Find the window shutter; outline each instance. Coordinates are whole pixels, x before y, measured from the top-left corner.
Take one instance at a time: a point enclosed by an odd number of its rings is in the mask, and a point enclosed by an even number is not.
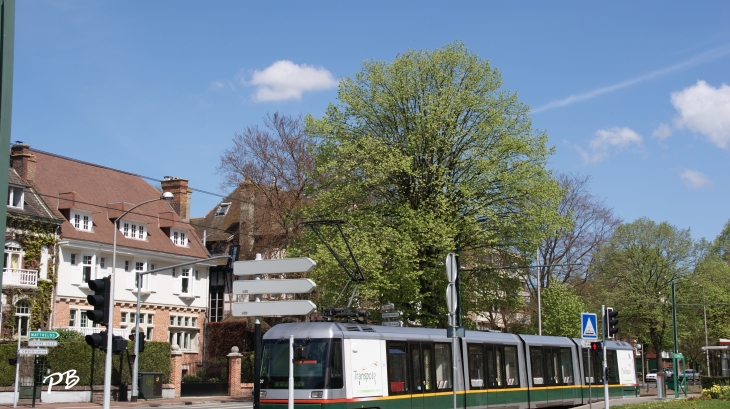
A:
[[[41,247],[40,270],[40,279],[45,280],[47,279],[48,266],[49,256],[48,247],[44,245]]]
[[[155,274],[149,274],[145,277],[147,277],[148,283],[148,290],[151,292],[156,292],[157,290],[157,275]]]
[[[134,290],[136,286],[135,285],[135,271],[133,270],[125,273],[126,277],[126,289],[129,290]]]
[[[71,273],[72,280],[72,284],[79,285],[82,283],[82,272],[80,264],[78,258],[75,265],[71,264],[72,274]]]
[[[180,275],[176,275],[178,276],[173,276],[172,280],[173,284],[173,289],[172,294],[177,295],[181,294],[182,284],[181,278]]]

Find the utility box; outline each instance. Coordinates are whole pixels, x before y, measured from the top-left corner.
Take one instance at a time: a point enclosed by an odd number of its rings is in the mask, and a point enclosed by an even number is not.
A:
[[[656,378],[657,396],[659,399],[665,399],[666,397],[665,384],[666,377],[666,373],[663,371],[658,371],[657,374]]]
[[[139,372],[139,397],[145,399],[149,399],[162,398],[163,373],[155,372]]]

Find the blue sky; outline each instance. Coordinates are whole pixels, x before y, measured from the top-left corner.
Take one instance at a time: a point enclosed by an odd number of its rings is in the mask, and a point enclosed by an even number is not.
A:
[[[167,175],[189,179],[191,188],[223,194],[215,167],[236,132],[258,123],[267,112],[321,116],[328,103],[335,102],[337,79],[355,74],[366,59],[389,61],[408,49],[433,49],[457,40],[501,71],[505,90],[517,92],[521,101],[533,107],[533,127],[547,131],[556,153],[549,162],[553,170],[591,176],[590,190],[627,222],[642,217],[692,230],[693,237],[715,239],[730,215],[730,1],[679,2],[503,2],[371,1],[367,2],[119,1],[37,1],[17,1],[12,141],[22,141],[38,149],[159,179]],[[192,197],[192,216],[202,216],[221,199],[196,191]]]

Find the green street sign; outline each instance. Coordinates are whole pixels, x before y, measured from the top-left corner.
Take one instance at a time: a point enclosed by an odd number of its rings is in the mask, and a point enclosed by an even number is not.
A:
[[[59,337],[58,333],[54,331],[30,331],[29,336],[29,338],[50,339],[55,339]]]

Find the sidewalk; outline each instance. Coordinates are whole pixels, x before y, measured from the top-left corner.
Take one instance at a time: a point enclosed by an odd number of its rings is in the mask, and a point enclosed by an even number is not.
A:
[[[191,405],[209,403],[252,402],[252,397],[244,397],[212,396],[210,397],[191,397],[168,399],[160,399],[140,400],[137,402],[118,402],[114,401],[110,402],[110,408],[158,407],[177,405]],[[97,403],[40,403],[36,400],[36,408],[59,408],[72,409],[99,408],[103,405]],[[18,404],[17,408],[31,408],[31,403]],[[0,405],[0,408],[13,408],[12,404]]]
[[[642,403],[654,401],[665,401],[674,400],[674,394],[664,399],[659,399],[656,395],[652,396],[644,396],[632,398],[618,398],[609,400],[609,407],[617,407],[630,404],[638,403]],[[600,409],[604,407],[603,399],[592,403],[593,409]],[[578,406],[571,409],[588,409],[592,406],[587,404],[586,405]],[[693,394],[689,394],[687,398],[695,397],[699,397],[701,395]],[[685,399],[684,395],[680,395],[680,399]]]

